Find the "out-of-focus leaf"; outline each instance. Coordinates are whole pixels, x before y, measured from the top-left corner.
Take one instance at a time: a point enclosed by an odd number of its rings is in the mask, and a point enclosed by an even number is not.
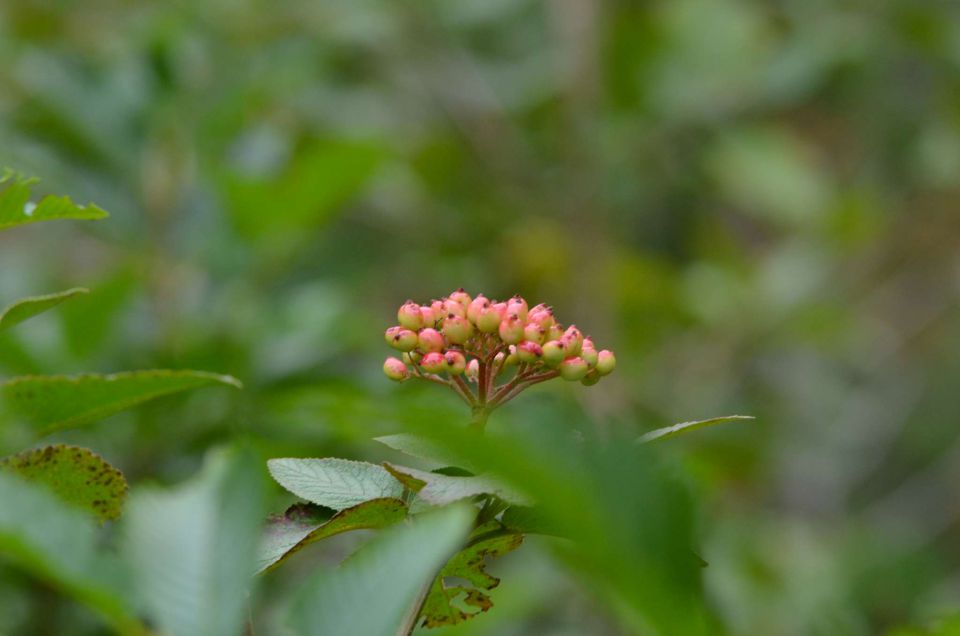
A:
[[[382,498],[367,501],[339,512],[331,518],[324,520],[319,511],[312,506],[301,504],[294,505],[282,515],[269,519],[260,548],[257,567],[258,572],[274,568],[293,554],[311,543],[345,532],[362,529],[377,529],[387,527],[404,519],[407,514],[407,507],[400,499]]]
[[[148,633],[135,618],[131,607],[120,590],[124,589],[120,566],[111,556],[97,552],[97,533],[95,524],[89,515],[65,505],[43,485],[31,483],[14,474],[0,470],[0,553],[25,570],[95,610],[121,634],[144,634]]]
[[[128,486],[123,474],[97,454],[86,448],[59,444],[22,452],[12,456],[0,459],[0,469],[18,474],[29,481],[46,485],[59,497],[66,502],[89,511],[102,521],[114,520],[120,517]]]
[[[514,505],[506,509],[501,518],[503,525],[511,530],[525,534],[537,534],[561,536],[545,513],[535,506],[522,506]]]
[[[0,179],[0,231],[24,224],[59,219],[79,219],[88,220],[101,219],[109,216],[106,212],[93,204],[79,205],[66,196],[46,196],[36,203],[30,201],[31,187],[38,181],[19,176],[8,170]]]
[[[410,434],[394,434],[372,438],[376,441],[398,451],[414,457],[446,466],[461,466],[465,468],[471,468],[469,460],[466,454],[453,452],[449,449],[437,444],[426,438]]]
[[[514,489],[488,475],[468,476],[452,476],[384,463],[384,467],[399,481],[425,501],[434,505],[445,505],[453,502],[483,494],[492,494],[507,502],[519,504],[529,503],[528,499]]]
[[[400,498],[404,488],[383,467],[365,462],[333,458],[279,458],[268,460],[269,472],[279,484],[297,496],[317,504],[339,511],[373,499],[384,498]]]
[[[637,441],[639,443],[648,443],[660,439],[664,439],[691,432],[695,430],[727,422],[743,420],[751,420],[756,419],[752,416],[733,415],[704,420],[679,423],[671,426],[653,430],[641,436]]]
[[[500,580],[486,572],[486,560],[497,558],[519,547],[523,541],[523,535],[515,533],[506,533],[500,524],[494,523],[477,530],[466,548],[455,555],[448,561],[432,584],[421,613],[423,627],[437,627],[458,624],[490,609],[494,605],[487,592],[499,586]],[[466,611],[457,606],[459,601],[476,611]],[[448,585],[445,579],[453,579],[456,583]],[[457,584],[463,581],[470,585]]]
[[[87,294],[88,290],[84,288],[74,288],[62,292],[46,295],[25,298],[17,301],[4,309],[0,314],[0,331],[10,328],[34,316],[44,312],[77,295]]]
[[[215,636],[240,633],[248,587],[255,569],[255,554],[259,538],[265,491],[257,457],[251,451],[215,455],[199,477],[175,490],[142,490],[132,494],[125,517],[123,553],[133,569],[137,590],[148,615],[165,633],[174,636]]]
[[[474,515],[472,509],[456,506],[421,515],[409,524],[398,525],[372,541],[336,570],[319,572],[304,587],[292,608],[289,622],[297,634],[362,634],[366,636],[394,636],[405,619],[414,620],[412,613],[418,598],[439,570],[466,538]]]
[[[0,383],[0,395],[4,409],[23,418],[42,432],[74,427],[99,419],[159,397],[216,383],[240,388],[240,381],[228,376],[196,371],[149,370],[105,375],[87,374],[76,376],[25,376]]]

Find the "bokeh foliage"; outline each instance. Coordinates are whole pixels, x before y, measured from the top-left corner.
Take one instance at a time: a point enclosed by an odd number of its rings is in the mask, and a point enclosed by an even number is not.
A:
[[[430,298],[459,287],[544,301],[618,351],[618,373],[592,390],[557,385],[532,391],[493,417],[491,427],[526,439],[506,455],[480,449],[477,456],[551,497],[551,517],[590,539],[603,521],[641,531],[595,547],[595,576],[551,540],[533,539],[497,564],[496,610],[461,626],[457,634],[618,633],[637,629],[638,572],[661,573],[660,557],[694,551],[706,560],[700,611],[712,634],[873,634],[930,622],[960,607],[958,495],[960,343],[956,297],[960,227],[960,10],[948,2],[733,1],[472,0],[412,3],[334,0],[162,2],[8,0],[0,8],[0,166],[43,177],[42,190],[97,203],[113,215],[106,222],[22,228],[0,236],[0,302],[82,286],[91,291],[0,336],[0,375],[161,368],[206,369],[243,379],[245,391],[213,390],[163,400],[49,440],[94,448],[137,485],[180,482],[197,471],[208,449],[242,436],[266,457],[345,457],[406,462],[370,437],[433,428],[443,433],[464,419],[458,405],[430,388],[388,385],[380,375],[381,331],[404,298]],[[0,633],[99,633],[99,620],[11,567],[0,568]],[[258,633],[273,633],[282,607],[316,567],[327,567],[357,544],[347,539],[295,556],[254,599]],[[659,426],[731,413],[758,416],[636,450],[622,443]],[[659,524],[645,524],[641,502],[659,501],[650,471],[672,474],[680,492]],[[700,582],[684,563],[663,591],[661,626],[686,615],[670,606]],[[13,420],[0,424],[0,455],[33,443],[33,429]],[[292,501],[275,488],[269,508],[279,513]],[[630,562],[607,551],[627,545]],[[593,506],[581,523],[573,505]],[[590,476],[568,488],[565,474]]]

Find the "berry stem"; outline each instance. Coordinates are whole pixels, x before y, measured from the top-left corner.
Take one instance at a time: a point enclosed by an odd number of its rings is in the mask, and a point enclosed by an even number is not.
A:
[[[477,400],[470,388],[460,375],[457,375],[452,377],[462,396],[466,398],[471,407],[477,406]]]
[[[487,407],[478,405],[473,408],[472,415],[468,428],[481,434],[484,432],[490,411]]]

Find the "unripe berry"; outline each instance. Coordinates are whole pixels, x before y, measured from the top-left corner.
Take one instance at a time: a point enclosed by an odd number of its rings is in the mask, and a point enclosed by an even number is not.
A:
[[[432,305],[422,305],[420,308],[423,326],[428,327],[434,327],[436,322],[440,317],[441,315],[435,311]]]
[[[540,308],[543,306],[536,306],[538,307],[529,311],[527,319],[528,323],[536,324],[545,329],[548,329],[556,323],[551,311],[547,308]]]
[[[597,365],[598,359],[598,353],[591,338],[586,338],[583,340],[582,349],[580,355],[587,363],[591,369]]]
[[[500,338],[504,343],[511,344],[517,344],[523,341],[524,337],[524,324],[517,314],[511,314],[501,322],[498,329]]]
[[[557,323],[553,323],[548,329],[547,340],[559,340],[563,337],[564,333],[562,326]]]
[[[479,372],[479,361],[474,358],[469,361],[466,368],[465,374],[468,379],[474,381],[478,380]]]
[[[521,342],[517,347],[517,354],[521,362],[532,363],[539,361],[543,355],[543,350],[539,344],[529,341]]]
[[[518,364],[520,360],[517,347],[513,345],[510,345],[504,361],[504,366],[513,366]]]
[[[494,333],[498,331],[502,319],[500,313],[491,306],[487,306],[479,311],[475,323],[479,331],[483,333]]]
[[[506,302],[506,310],[507,314],[515,314],[519,316],[522,321],[526,321],[528,314],[528,305],[525,299],[518,295],[516,295]]]
[[[406,364],[402,361],[394,357],[388,357],[385,361],[383,367],[384,374],[390,379],[398,382],[407,379],[409,372]]]
[[[497,311],[502,321],[509,315],[507,311],[507,304],[504,302],[496,302],[491,304],[492,308]]]
[[[416,330],[423,326],[423,318],[418,304],[412,301],[408,301],[399,308],[397,316],[399,324],[407,329]]]
[[[385,339],[390,346],[400,351],[409,351],[413,349],[417,346],[418,339],[417,335],[414,331],[398,326],[386,330],[385,335]]]
[[[466,312],[472,301],[472,300],[469,294],[465,292],[464,288],[458,288],[457,290],[450,294],[449,299],[457,302],[462,305],[462,306]]]
[[[584,386],[592,386],[596,384],[600,381],[601,377],[596,369],[591,369],[585,377],[580,380]]]
[[[418,351],[414,350],[403,354],[403,360],[406,364],[411,365],[417,365],[424,355]]]
[[[420,331],[418,337],[418,347],[423,353],[436,352],[442,351],[445,346],[444,336],[438,331],[432,328],[425,328]]]
[[[588,374],[589,368],[584,360],[579,357],[567,357],[561,364],[559,368],[561,377],[566,380],[571,381],[581,380]]]
[[[535,323],[529,322],[524,329],[524,339],[527,341],[534,342],[542,345],[546,340],[547,330]]]
[[[608,350],[601,350],[598,355],[598,361],[596,367],[598,374],[602,376],[608,375],[613,372],[616,366],[616,359],[613,352]]]
[[[445,360],[444,355],[439,352],[434,351],[425,354],[420,362],[420,367],[429,373],[442,373],[445,369]]]
[[[482,294],[480,294],[471,301],[467,308],[467,317],[475,324],[477,324],[480,312],[484,309],[488,308],[491,304],[489,300]]]
[[[555,367],[563,362],[567,355],[566,348],[563,342],[559,340],[550,340],[542,346],[542,352],[543,360],[548,366]]]
[[[467,364],[466,360],[463,354],[458,351],[451,350],[443,354],[446,371],[452,375],[460,375],[465,371]]]
[[[579,356],[582,349],[583,339],[582,334],[576,326],[571,325],[564,333],[563,338],[568,349],[568,355],[573,356]]]
[[[443,301],[444,316],[452,314],[466,318],[466,308],[459,302],[449,298]]]
[[[448,342],[455,344],[461,345],[467,342],[473,334],[474,328],[472,323],[464,317],[451,313],[444,319],[442,331]]]

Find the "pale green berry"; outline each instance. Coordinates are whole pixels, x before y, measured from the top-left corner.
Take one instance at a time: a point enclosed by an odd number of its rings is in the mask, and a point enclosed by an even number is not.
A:
[[[449,299],[460,303],[465,310],[471,305],[472,300],[469,294],[462,288],[458,288],[457,290],[450,294]]]
[[[491,306],[487,306],[479,311],[477,318],[475,321],[478,330],[483,333],[494,333],[498,331],[502,320],[501,315],[498,311]]]
[[[569,356],[579,356],[582,349],[583,337],[578,328],[572,325],[566,329],[562,338],[566,344]]]
[[[425,354],[420,362],[421,368],[429,373],[439,374],[446,370],[446,365],[444,355],[439,352],[434,351]]]
[[[520,361],[517,347],[514,345],[510,345],[504,361],[504,367],[517,365]]]
[[[548,341],[553,340],[559,340],[563,337],[564,333],[562,326],[558,323],[555,323],[548,327],[547,339]]]
[[[518,295],[517,295],[507,301],[505,309],[507,315],[514,314],[518,315],[522,321],[526,322],[528,314],[528,305],[525,299]]]
[[[469,320],[462,316],[450,313],[443,321],[442,331],[448,342],[460,345],[465,343],[472,337],[474,330],[473,324]]]
[[[600,381],[601,377],[596,369],[591,369],[585,377],[580,380],[584,386],[592,386],[596,384]]]
[[[408,329],[415,330],[420,329],[423,325],[423,317],[420,310],[420,306],[416,303],[412,301],[408,301],[399,308],[397,316],[399,324]]]
[[[417,334],[412,330],[397,326],[389,328],[385,333],[385,339],[390,346],[400,351],[411,351],[417,346],[418,340]]]
[[[466,307],[458,301],[448,298],[443,301],[444,315],[445,316],[452,314],[458,316],[466,318]]]
[[[538,324],[529,321],[524,328],[524,339],[527,341],[534,342],[541,345],[546,341],[547,330]]]
[[[608,375],[613,372],[616,366],[616,359],[614,353],[608,350],[601,350],[598,355],[598,361],[596,367],[598,374],[602,376]]]
[[[490,301],[482,294],[480,294],[469,303],[467,310],[467,318],[475,324],[478,324],[478,319],[481,311],[491,306]]]
[[[542,345],[542,352],[543,360],[548,366],[555,367],[562,363],[567,356],[566,348],[563,342],[559,340],[551,340]]]
[[[592,340],[588,338],[585,338],[582,345],[582,349],[580,355],[587,363],[591,368],[591,369],[597,365],[598,359],[598,353]]]
[[[423,326],[428,327],[434,327],[442,314],[438,314],[434,309],[432,305],[422,305],[420,308],[422,318]]]
[[[452,375],[459,375],[465,372],[467,364],[466,360],[463,354],[458,351],[450,350],[444,353],[445,370]]]
[[[559,368],[561,377],[566,380],[571,381],[575,381],[583,379],[588,373],[590,369],[582,358],[578,357],[567,357],[561,364]]]
[[[418,351],[414,350],[403,354],[403,360],[406,364],[411,365],[417,365],[424,355]]]
[[[443,335],[438,331],[432,328],[425,328],[420,331],[418,337],[418,347],[423,353],[438,352],[442,351],[445,346],[445,341]]]
[[[409,372],[406,364],[402,361],[394,357],[388,357],[385,361],[383,367],[384,374],[390,379],[398,382],[407,379]]]

